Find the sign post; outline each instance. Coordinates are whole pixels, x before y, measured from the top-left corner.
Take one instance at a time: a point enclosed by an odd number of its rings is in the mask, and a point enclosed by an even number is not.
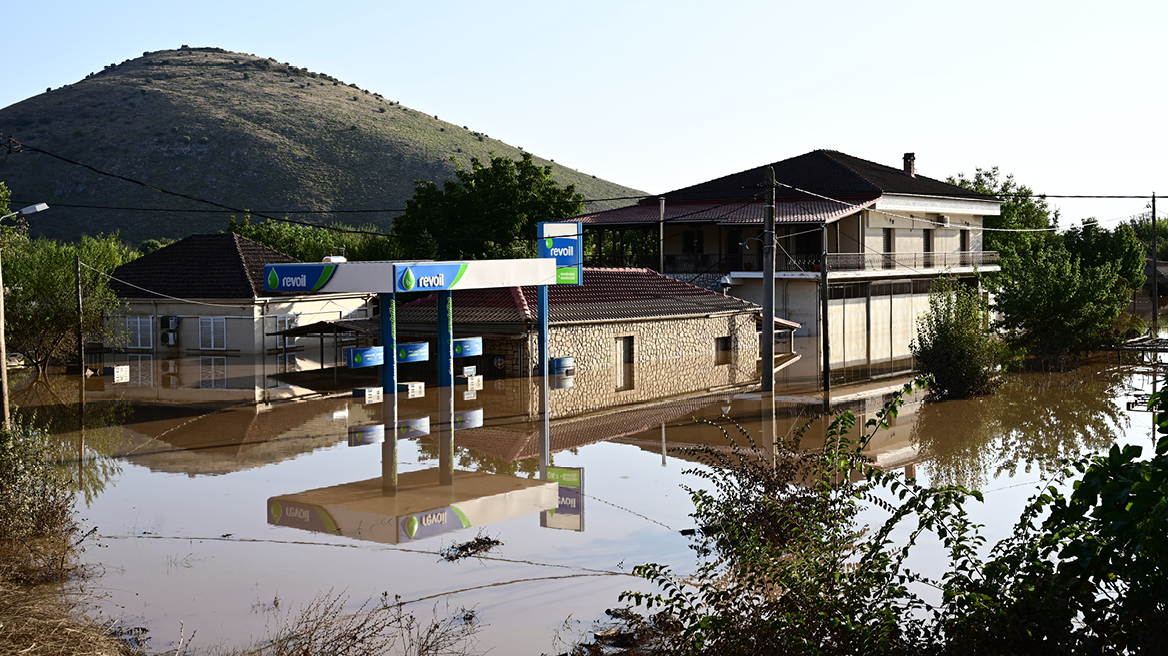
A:
[[[379,293],[379,300],[381,321],[380,330],[383,353],[388,352],[391,356],[383,361],[381,372],[383,394],[391,395],[393,403],[383,403],[383,421],[393,429],[382,443],[382,496],[396,496],[398,473],[397,446],[398,433],[397,426],[398,415],[397,388],[396,327],[396,294],[391,291]]]
[[[554,260],[556,269],[556,284],[583,284],[582,223],[545,223],[537,225],[538,249],[539,259]],[[550,459],[550,385],[548,348],[550,336],[548,285],[542,283],[538,288],[539,321],[538,344],[538,373],[540,380],[542,425],[540,444],[540,477],[546,480]]]

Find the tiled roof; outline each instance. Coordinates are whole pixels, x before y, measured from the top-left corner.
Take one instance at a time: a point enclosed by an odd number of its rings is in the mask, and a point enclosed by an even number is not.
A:
[[[269,263],[295,263],[299,260],[233,233],[193,235],[119,267],[111,274],[116,280],[111,281],[111,287],[121,298],[162,298],[158,294],[187,299],[251,299],[274,295],[263,288],[263,266]]]
[[[666,203],[665,220],[670,223],[707,223],[714,222],[726,224],[762,224],[765,218],[766,204],[760,200],[741,200],[739,201]],[[872,205],[876,199],[855,199],[837,202],[814,199],[780,201],[776,203],[776,223],[830,223]],[[654,224],[660,221],[659,205],[642,204],[574,217],[569,220],[592,225],[617,224]]]
[[[664,276],[648,269],[628,268],[584,268],[584,285],[555,285],[549,287],[549,320],[551,324],[583,322],[598,322],[676,316],[699,316],[727,312],[751,312],[759,310],[757,305],[731,296],[726,296]],[[453,291],[454,324],[509,323],[534,324],[538,305],[537,287],[524,287]],[[437,321],[436,296],[431,296],[400,306],[396,313],[399,324],[429,324]]]
[[[666,221],[678,222],[762,223],[765,210],[763,182],[767,167],[773,167],[779,184],[776,195],[778,208],[777,222],[808,223],[830,222],[855,212],[857,205],[867,207],[885,193],[996,201],[995,197],[975,193],[957,186],[921,175],[909,176],[900,168],[891,167],[830,150],[817,150],[809,153],[676,190],[660,195],[666,199]],[[630,207],[582,215],[567,220],[599,225],[613,224],[657,223],[659,219],[659,197],[649,197]],[[818,196],[845,201],[837,204]]]
[[[902,194],[970,198],[985,200],[997,200],[991,196],[976,194],[960,187],[921,175],[909,176],[902,169],[875,163],[832,150],[818,150],[771,164],[757,167],[664,194],[667,202],[693,200],[708,201],[753,198],[761,193],[766,168],[773,167],[780,186],[777,193],[778,198],[806,197],[798,189],[835,198],[862,197],[873,197],[885,194]],[[655,199],[646,199],[643,203],[655,203]]]

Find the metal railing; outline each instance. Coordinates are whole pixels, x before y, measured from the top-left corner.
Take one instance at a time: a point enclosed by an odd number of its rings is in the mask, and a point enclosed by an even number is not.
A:
[[[995,265],[1000,262],[997,251],[968,251],[947,253],[829,253],[827,257],[829,271],[922,270]],[[694,274],[712,272],[727,273],[735,271],[762,271],[762,255],[758,253],[730,254],[709,253],[705,254],[665,254],[665,273]],[[778,251],[775,260],[776,272],[820,271],[821,255],[799,254],[789,255]],[[658,263],[655,257],[631,255],[619,256],[607,255],[601,258],[586,257],[586,266],[612,266],[657,268]]]

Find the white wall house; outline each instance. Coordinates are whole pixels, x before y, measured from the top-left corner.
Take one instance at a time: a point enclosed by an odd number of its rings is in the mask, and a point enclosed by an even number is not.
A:
[[[131,387],[166,389],[168,398],[182,395],[204,398],[209,390],[235,390],[225,396],[254,395],[259,402],[287,387],[271,375],[334,365],[334,349],[317,349],[314,340],[285,338],[271,334],[295,326],[330,319],[368,318],[372,315],[371,294],[305,294],[263,291],[263,264],[297,261],[289,256],[232,233],[194,235],[115,269],[111,286],[123,301],[123,315],[112,319],[123,336],[104,359],[104,365],[127,363],[131,368]]]
[[[596,235],[585,263],[601,266],[631,264],[623,245],[630,230],[660,235],[661,251],[635,262],[697,285],[717,289],[761,305],[763,299],[762,240],[766,204],[765,172],[773,167],[776,179],[775,314],[800,324],[804,362],[783,375],[801,376],[800,369],[814,367],[809,376],[821,383],[824,334],[828,337],[832,382],[846,382],[902,373],[913,369],[910,347],[919,317],[927,310],[929,290],[940,275],[954,275],[975,286],[979,273],[999,270],[997,253],[982,250],[984,217],[998,215],[1001,200],[916,174],[914,155],[905,154],[902,168],[886,166],[834,151],[821,150],[674,191],[630,207],[573,217]],[[828,298],[826,315],[820,298],[825,285]]]

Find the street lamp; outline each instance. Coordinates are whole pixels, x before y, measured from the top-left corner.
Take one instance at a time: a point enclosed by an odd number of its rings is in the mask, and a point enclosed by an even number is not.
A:
[[[7,358],[3,296],[2,266],[0,268],[0,397],[2,397],[3,423],[5,429],[10,431],[11,425],[10,403],[8,387]],[[28,206],[18,211],[0,217],[0,221],[18,215],[28,216],[48,209],[50,207],[45,203],[40,203]]]

